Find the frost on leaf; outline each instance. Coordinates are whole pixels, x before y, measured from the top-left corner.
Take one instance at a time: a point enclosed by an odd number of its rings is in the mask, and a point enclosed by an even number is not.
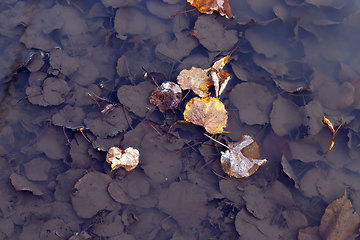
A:
[[[190,89],[196,94],[201,97],[205,97],[208,96],[208,88],[213,84],[210,77],[208,75],[209,69],[203,69],[195,67],[193,67],[189,70],[185,69],[181,71],[179,75],[177,77],[178,83],[183,90]]]
[[[172,110],[176,109],[181,101],[182,95],[181,88],[176,84],[172,82],[167,81],[167,82],[162,83],[160,87],[154,91],[152,93],[150,97],[150,103],[157,106],[161,112],[164,112],[168,110]]]
[[[268,160],[264,159],[260,159],[259,147],[257,143],[255,142],[253,138],[247,135],[242,135],[239,142],[229,143],[229,149],[221,153],[221,160],[220,158],[222,168],[225,173],[236,178],[242,178],[250,176],[255,173],[260,166]]]
[[[202,126],[210,133],[213,134],[221,133],[225,127],[228,119],[227,112],[223,103],[219,100],[217,98],[209,97],[202,98],[194,97],[187,103],[185,108],[184,115],[184,119],[189,122]]]
[[[131,147],[129,147],[124,150],[121,149],[117,147],[111,147],[108,151],[108,152],[106,156],[106,162],[111,163],[111,169],[112,171],[122,167],[127,171],[131,171],[131,170],[135,169],[139,162],[139,152],[138,150]]]
[[[215,11],[219,12],[220,15],[230,19],[233,18],[230,7],[229,0],[187,0],[191,5],[198,9],[198,11],[202,13],[211,14]]]

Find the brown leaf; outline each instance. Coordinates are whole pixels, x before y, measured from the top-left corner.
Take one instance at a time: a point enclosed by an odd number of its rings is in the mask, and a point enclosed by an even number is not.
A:
[[[253,138],[247,135],[242,135],[239,141],[233,143],[229,143],[228,150],[227,150],[221,154],[221,160],[220,158],[222,168],[225,173],[236,178],[241,178],[250,176],[255,173],[260,166],[268,160],[264,159],[260,159],[259,145],[255,142]]]
[[[228,119],[227,112],[223,103],[219,100],[217,98],[209,97],[202,98],[194,97],[187,103],[185,108],[184,115],[184,119],[189,122],[191,122],[197,125],[203,126],[209,133],[214,134],[221,133],[226,125]]]
[[[112,171],[121,167],[123,167],[126,171],[130,171],[134,169],[135,169],[139,162],[139,152],[138,150],[131,147],[129,147],[124,150],[121,149],[117,147],[111,147],[108,151],[107,155],[106,156],[106,162],[111,163],[111,169]]]
[[[320,234],[323,239],[332,240],[348,240],[355,239],[359,234],[360,220],[360,216],[355,211],[350,201],[347,197],[347,193],[346,191],[342,197],[334,201],[327,207],[323,216],[322,215],[321,223],[319,228]]]
[[[153,92],[152,93],[150,97],[150,103],[157,106],[161,112],[164,112],[168,110],[172,110],[176,109],[181,101],[182,95],[181,88],[176,84],[172,82],[166,81],[168,82],[163,82],[159,88]]]
[[[230,19],[233,18],[230,7],[229,0],[217,1],[219,0],[187,0],[191,5],[197,8],[199,12],[208,14],[212,14],[215,11],[219,12],[220,15]]]
[[[189,70],[185,69],[181,71],[179,75],[177,77],[178,83],[183,90],[190,89],[196,94],[201,97],[205,97],[208,96],[208,87],[212,85],[212,81],[208,75],[208,73],[210,69],[203,69],[195,67],[193,67]]]

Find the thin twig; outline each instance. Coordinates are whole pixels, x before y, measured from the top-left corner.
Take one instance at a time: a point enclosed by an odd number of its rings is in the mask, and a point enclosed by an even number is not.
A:
[[[223,143],[215,139],[204,133],[202,134],[206,136],[209,138],[219,144],[225,147],[230,150],[232,150],[230,147]]]

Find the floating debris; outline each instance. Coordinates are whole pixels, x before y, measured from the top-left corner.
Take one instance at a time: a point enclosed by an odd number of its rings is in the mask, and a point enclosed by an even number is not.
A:
[[[112,171],[117,169],[121,167],[125,169],[126,171],[130,171],[136,168],[139,163],[139,152],[136,148],[129,147],[124,150],[121,149],[117,147],[111,147],[108,151],[108,152],[106,156],[106,162],[111,163],[111,169]]]

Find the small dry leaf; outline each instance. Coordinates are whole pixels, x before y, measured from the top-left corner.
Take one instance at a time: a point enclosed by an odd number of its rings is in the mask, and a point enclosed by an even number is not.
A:
[[[191,122],[197,125],[203,126],[209,133],[214,134],[221,133],[225,127],[228,119],[227,112],[223,103],[219,99],[212,97],[208,97],[202,98],[194,97],[187,103],[185,108],[184,115],[184,119],[189,122]]]
[[[150,103],[157,106],[161,112],[164,112],[168,110],[172,110],[176,109],[181,101],[182,97],[182,95],[181,88],[176,84],[172,82],[167,81],[162,83],[160,87],[153,92],[152,93],[150,97]]]
[[[225,16],[226,18],[231,19],[233,18],[230,7],[229,0],[187,0],[191,5],[197,8],[199,12],[208,14],[212,14],[215,11],[219,12],[220,16]]]
[[[253,138],[247,135],[242,135],[239,142],[229,143],[228,150],[221,153],[221,160],[220,158],[222,168],[225,173],[236,178],[242,178],[250,176],[255,173],[260,166],[268,160],[264,159],[260,159],[260,153],[258,144],[254,140]]]
[[[229,73],[225,70],[223,70],[224,66],[228,63],[230,56],[231,55],[227,55],[214,63],[210,70],[211,76],[215,89],[216,97],[219,98],[221,94],[224,90],[227,84],[231,77],[230,73]]]
[[[107,155],[106,156],[106,162],[111,163],[111,169],[112,171],[121,167],[123,167],[126,171],[130,171],[134,169],[135,169],[139,162],[139,152],[138,150],[131,147],[129,147],[124,150],[121,149],[117,147],[111,147],[108,151]]]
[[[328,119],[324,116],[322,120],[322,123],[328,126],[328,127],[332,133],[332,138],[331,143],[328,149],[325,153],[325,154],[331,150],[333,148],[334,144],[335,136],[337,131],[338,131],[342,124],[341,123],[339,127],[338,127],[336,131],[335,130],[332,124],[329,119]]]
[[[203,69],[195,67],[193,67],[189,70],[185,69],[181,71],[177,77],[178,83],[183,90],[190,89],[196,94],[201,97],[204,97],[208,96],[208,88],[213,84],[210,77],[209,78],[208,73],[210,69]]]
[[[220,59],[214,63],[211,69],[214,70],[219,71],[224,68],[224,67],[229,61],[230,55],[228,55]]]

